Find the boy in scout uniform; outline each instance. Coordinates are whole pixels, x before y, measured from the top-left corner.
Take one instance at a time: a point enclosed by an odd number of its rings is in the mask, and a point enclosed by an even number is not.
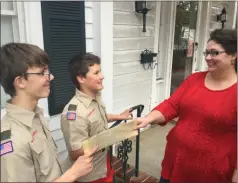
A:
[[[69,156],[68,159],[69,165],[74,162],[77,158],[83,154],[82,142],[88,138],[108,129],[108,122],[112,122],[118,120],[122,120],[131,119],[131,114],[130,109],[127,110],[120,115],[106,114],[105,107],[102,101],[100,92],[103,88],[102,82],[104,78],[100,68],[100,58],[92,54],[87,53],[75,56],[70,62],[68,67],[69,71],[72,81],[76,87],[76,94],[69,102],[65,107],[62,113],[61,120],[61,128],[65,138],[67,148],[69,152]],[[81,177],[76,181],[81,182],[94,182],[92,183],[101,182],[112,182],[114,173],[110,165],[110,158],[107,150],[104,149],[96,153],[93,159],[93,171],[86,176]]]
[[[47,122],[44,118],[42,109],[40,109],[37,105],[39,99],[48,97],[50,90],[50,82],[54,77],[50,73],[48,69],[49,59],[46,53],[38,47],[33,45],[20,43],[10,43],[1,47],[1,83],[6,93],[10,95],[11,97],[6,106],[6,114],[1,121],[1,182],[73,182],[79,177],[88,174],[92,169],[92,159],[91,155],[96,152],[96,149],[81,157],[62,175],[62,171],[57,156],[57,149],[50,133]]]

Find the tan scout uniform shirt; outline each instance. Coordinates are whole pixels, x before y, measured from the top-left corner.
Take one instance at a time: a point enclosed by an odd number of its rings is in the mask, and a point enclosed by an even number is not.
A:
[[[82,92],[76,89],[76,94],[65,107],[62,114],[61,119],[61,128],[63,132],[65,138],[67,149],[70,151],[74,151],[78,150],[82,148],[82,142],[86,139],[107,129],[108,127],[108,123],[105,110],[105,106],[102,104],[100,93],[98,95],[95,100],[90,97]],[[98,152],[94,155],[93,162],[93,168],[92,172],[85,176],[78,179],[77,181],[82,182],[87,182],[96,180],[102,178],[106,177],[107,169],[106,160],[107,154],[107,150],[103,150]],[[69,115],[73,113],[77,113],[75,119],[70,119]],[[68,157],[67,161],[68,167],[74,162]],[[68,118],[66,117],[68,112]]]
[[[35,113],[19,107],[15,105],[8,103],[6,107],[6,114],[3,118],[1,122],[1,182],[52,182],[62,174],[61,168],[57,158],[57,150],[54,142],[52,138],[46,121],[43,116],[43,112],[38,106]],[[10,140],[12,143],[13,151],[5,154],[2,149],[4,143],[8,144]],[[9,147],[5,146],[6,151]]]

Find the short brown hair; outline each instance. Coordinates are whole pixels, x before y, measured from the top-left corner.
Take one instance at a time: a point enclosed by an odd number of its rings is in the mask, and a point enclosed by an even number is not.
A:
[[[28,68],[33,67],[43,67],[49,65],[50,60],[49,59],[48,55],[41,49],[37,46],[31,44],[21,43],[8,43],[8,44],[1,46],[1,52],[0,50],[1,58],[0,60],[1,64],[1,77],[0,81],[6,93],[12,96],[16,95],[16,91],[13,84],[16,77],[21,76],[26,72]]]
[[[100,58],[97,56],[90,53],[82,53],[73,57],[70,61],[68,65],[68,70],[72,81],[75,86],[79,89],[80,89],[80,86],[77,79],[77,76],[81,76],[85,77],[89,70],[89,67],[93,66],[95,64],[100,64]]]

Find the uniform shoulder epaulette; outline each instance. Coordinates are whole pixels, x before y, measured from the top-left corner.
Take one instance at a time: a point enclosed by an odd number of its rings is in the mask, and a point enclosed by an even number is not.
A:
[[[10,139],[11,135],[11,129],[1,132],[0,136],[1,134],[1,141],[3,141],[9,139]]]
[[[68,109],[68,111],[76,111],[77,107],[77,105],[73,104],[69,104]]]

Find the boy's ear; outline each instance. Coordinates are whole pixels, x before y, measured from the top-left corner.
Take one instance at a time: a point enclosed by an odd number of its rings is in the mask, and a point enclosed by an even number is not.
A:
[[[80,84],[83,84],[85,81],[85,76],[84,78],[81,74],[80,76],[76,76],[77,79]]]
[[[25,88],[24,78],[20,76],[19,76],[15,78],[14,82],[14,86],[18,88],[22,88],[21,89]]]

